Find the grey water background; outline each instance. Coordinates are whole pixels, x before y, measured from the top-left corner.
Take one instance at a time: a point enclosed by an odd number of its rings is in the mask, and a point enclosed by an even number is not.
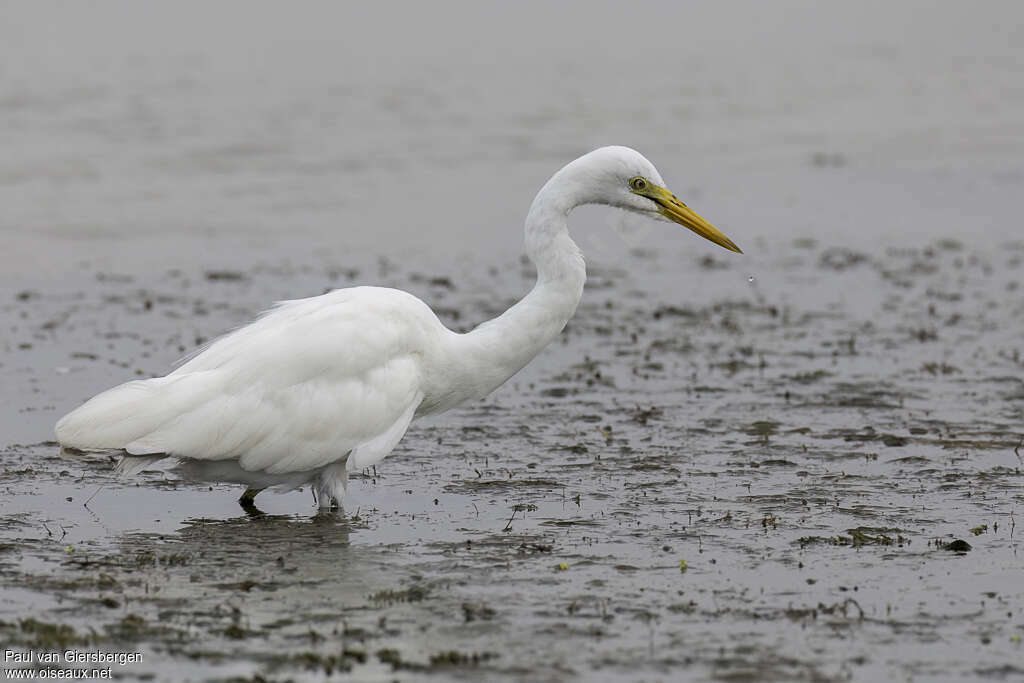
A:
[[[1021,674],[1022,574],[1015,531],[1022,499],[1018,445],[1024,435],[1021,189],[1024,184],[1024,11],[1017,3],[526,3],[511,4],[5,3],[0,8],[0,285],[3,464],[2,614],[4,641],[26,647],[139,647],[150,656],[148,666],[120,674],[171,679],[239,676],[405,678],[827,680],[1009,678]],[[231,488],[189,486],[158,470],[133,483],[118,482],[105,459],[60,460],[50,440],[55,419],[95,392],[139,375],[159,374],[200,342],[249,319],[270,302],[355,283],[398,285],[423,297],[454,327],[467,327],[495,314],[530,286],[531,270],[520,262],[522,218],[537,188],[566,161],[604,143],[631,145],[652,159],[675,192],[747,252],[735,258],[681,230],[589,206],[574,214],[570,228],[587,255],[591,276],[581,309],[563,340],[486,401],[417,427],[377,472],[355,480],[347,518],[313,518],[307,494],[267,495],[263,520],[240,517]],[[959,556],[939,547],[966,538],[976,549]]]
[[[830,246],[921,246],[931,238],[951,237],[987,249],[1020,235],[1018,200],[1024,139],[1021,10],[1011,2],[972,7],[950,3],[859,3],[847,6],[784,2],[769,4],[661,3],[639,8],[617,3],[379,5],[312,4],[291,8],[259,3],[153,6],[130,3],[5,5],[0,11],[0,146],[0,227],[4,243],[0,281],[9,290],[92,278],[97,270],[131,274],[186,265],[215,268],[280,259],[350,266],[378,259],[425,261],[442,269],[469,257],[502,268],[521,247],[521,222],[533,194],[554,170],[579,154],[604,144],[627,144],[647,153],[680,195],[748,250],[744,268],[757,276],[760,253],[805,236]],[[704,248],[688,235],[584,208],[573,231],[592,263],[614,264],[644,279],[629,247],[652,248],[679,258]],[[277,298],[301,297],[309,292],[281,290]],[[714,286],[743,286],[740,276]]]

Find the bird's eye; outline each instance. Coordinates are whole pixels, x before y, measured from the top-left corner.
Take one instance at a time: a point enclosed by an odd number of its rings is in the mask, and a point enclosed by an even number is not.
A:
[[[646,180],[642,177],[634,177],[628,182],[632,190],[637,192],[642,191],[646,189],[648,184]]]

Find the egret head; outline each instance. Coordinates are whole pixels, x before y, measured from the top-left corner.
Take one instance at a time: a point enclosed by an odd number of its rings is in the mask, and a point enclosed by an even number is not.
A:
[[[701,236],[731,251],[742,253],[739,247],[715,227],[681,201],[668,189],[654,165],[639,153],[627,147],[611,146],[600,148],[581,157],[562,170],[575,178],[582,203],[598,203],[611,205],[656,219],[680,224]]]

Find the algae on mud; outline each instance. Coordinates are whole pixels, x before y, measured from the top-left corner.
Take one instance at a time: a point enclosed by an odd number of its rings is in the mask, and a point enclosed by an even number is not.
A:
[[[737,8],[731,3],[660,3],[656,22],[638,23],[635,3],[545,3],[541,23],[519,3],[406,4],[402,23],[389,5],[341,3],[304,13],[246,2],[244,31],[230,4],[205,5],[201,21],[183,4],[24,3],[5,7],[1,21],[0,168],[0,394],[9,408],[0,417],[0,637],[15,648],[86,647],[144,651],[144,663],[117,672],[130,680],[346,680],[1011,680],[1024,675],[1019,544],[1024,443],[1020,215],[1024,98],[1020,97],[1020,3],[824,3],[783,0]],[[742,263],[726,263],[683,237],[581,211],[570,226],[588,259],[590,278],[580,311],[559,343],[489,400],[415,429],[383,466],[354,479],[346,515],[316,516],[307,493],[265,498],[263,515],[241,516],[234,489],[195,487],[160,469],[120,482],[106,457],[60,458],[49,439],[55,418],[104,386],[165,371],[176,358],[278,301],[363,282],[411,289],[461,331],[500,312],[533,281],[518,256],[522,210],[555,165],[607,141],[647,150],[690,202],[750,244]],[[943,549],[960,539],[970,552]]]
[[[1016,518],[1024,492],[1019,450],[1024,391],[1018,347],[1023,316],[983,304],[1020,277],[1019,247],[1010,244],[1002,255],[973,255],[932,246],[919,251],[863,255],[836,276],[831,259],[807,258],[776,279],[771,253],[760,257],[758,290],[707,303],[685,315],[665,314],[671,302],[636,294],[638,276],[621,273],[585,302],[564,337],[533,369],[487,400],[415,428],[383,464],[354,478],[345,514],[315,514],[307,494],[270,495],[261,514],[239,515],[231,488],[190,485],[163,468],[119,481],[107,455],[59,455],[54,443],[8,446],[0,454],[0,483],[5,491],[0,570],[6,599],[0,629],[13,647],[139,648],[147,658],[125,675],[193,678],[350,676],[360,680],[454,676],[541,680],[686,677],[717,680],[1012,676],[1019,671],[1024,615]],[[40,391],[20,400],[50,414],[63,387],[93,385],[136,368],[148,374],[196,340],[182,338],[181,320],[192,320],[198,340],[247,318],[270,285],[313,290],[330,277],[307,268],[208,280],[207,296],[184,295],[181,272],[140,285],[106,277],[86,293],[40,292],[5,304],[34,334],[31,349],[8,348],[3,361],[36,378]],[[450,279],[442,299],[464,322],[484,318],[496,294],[523,288],[529,274],[488,273]],[[873,308],[803,298],[786,282],[840,277],[876,292]],[[642,290],[656,292],[659,277],[679,278],[672,263],[647,255]],[[434,296],[428,279],[391,270],[392,283]],[[975,262],[961,299],[934,296]],[[958,368],[957,372],[932,372],[929,358]],[[66,370],[49,375],[41,357]]]

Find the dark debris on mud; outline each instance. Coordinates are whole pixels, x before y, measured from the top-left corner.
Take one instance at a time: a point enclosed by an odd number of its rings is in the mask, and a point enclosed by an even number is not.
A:
[[[265,514],[241,515],[230,487],[194,486],[157,467],[128,482],[116,478],[109,455],[61,453],[51,441],[1,449],[0,634],[10,648],[29,650],[89,649],[143,651],[147,658],[123,675],[164,680],[446,680],[870,680],[1011,679],[1020,674],[1024,611],[1018,522],[1024,511],[1024,303],[1012,295],[1023,272],[1020,250],[981,255],[945,240],[925,248],[869,253],[799,244],[781,261],[754,261],[755,280],[717,256],[681,276],[651,256],[640,284],[628,274],[592,268],[595,282],[561,341],[492,398],[415,427],[385,463],[353,479],[346,513],[314,513],[307,492],[261,496]],[[169,361],[250,317],[280,290],[320,291],[340,275],[300,268],[264,267],[129,277],[105,274],[86,292],[23,291],[2,304],[9,340],[2,349],[8,403],[20,406],[16,419],[49,426],[63,409],[118,381],[166,372]],[[493,314],[497,303],[526,287],[529,273],[488,271],[459,278],[387,270],[378,275],[435,303],[446,323],[463,330]],[[666,292],[697,292],[709,277],[725,286],[720,298],[673,300]]]

